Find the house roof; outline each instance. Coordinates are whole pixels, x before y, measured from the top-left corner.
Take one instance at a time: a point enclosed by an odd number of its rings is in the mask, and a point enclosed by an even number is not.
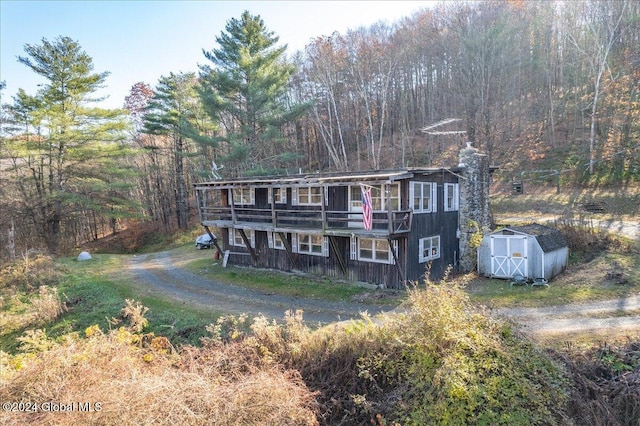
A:
[[[446,172],[455,174],[460,173],[462,169],[459,167],[451,168],[408,168],[385,170],[359,171],[345,172],[330,172],[288,175],[272,176],[250,177],[214,180],[195,184],[197,186],[251,185],[255,186],[266,185],[281,185],[328,184],[349,181],[374,182],[388,181],[391,182],[405,179],[420,175],[424,176],[433,174]]]
[[[568,246],[567,242],[563,234],[558,229],[540,224],[526,224],[528,225],[510,226],[501,229],[496,232],[501,232],[505,230],[509,230],[523,234],[530,235],[535,237],[544,253],[548,253]]]

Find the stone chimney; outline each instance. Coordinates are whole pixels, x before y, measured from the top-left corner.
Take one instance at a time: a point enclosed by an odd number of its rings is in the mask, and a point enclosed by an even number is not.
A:
[[[476,269],[477,264],[477,251],[483,234],[490,230],[491,220],[489,206],[489,191],[490,177],[488,156],[472,146],[468,141],[466,146],[459,152],[459,165],[462,169],[459,185],[459,221],[460,237],[459,241],[460,249],[460,269],[466,273]]]

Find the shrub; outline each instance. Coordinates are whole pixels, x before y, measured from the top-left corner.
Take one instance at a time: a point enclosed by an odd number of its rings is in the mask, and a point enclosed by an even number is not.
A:
[[[34,323],[39,324],[44,324],[55,319],[64,312],[66,311],[66,306],[61,300],[56,287],[40,286],[39,291],[39,296],[31,299],[31,311],[34,318]]]
[[[43,286],[54,286],[58,285],[63,274],[63,272],[50,256],[37,253],[26,252],[21,259],[4,264],[0,270],[0,290],[5,294],[13,294],[18,291],[28,292],[32,292]]]
[[[592,260],[611,245],[612,240],[608,233],[595,227],[591,221],[567,219],[556,222],[556,226],[566,238],[570,253],[575,256],[576,255],[584,261],[588,262]]]
[[[336,324],[314,331],[305,328],[300,317],[288,314],[284,327],[258,318],[252,326],[253,334],[244,341],[264,358],[277,360],[289,368],[297,369],[310,389],[317,391],[322,423],[329,425],[352,424],[415,424],[462,425],[466,424],[509,425],[551,425],[564,423],[563,412],[567,398],[566,381],[559,367],[509,324],[491,319],[486,313],[472,306],[461,289],[449,284],[429,284],[422,288],[410,290],[405,312],[375,320],[365,315],[358,321]]]
[[[477,425],[543,425],[562,424],[564,420],[563,410],[567,401],[566,382],[561,369],[508,323],[493,319],[480,309],[471,305],[465,293],[460,289],[448,284],[437,285],[427,284],[426,288],[410,290],[410,310],[388,326],[408,344],[402,352],[402,363],[393,363],[407,391],[401,398],[409,408],[405,410],[397,403],[390,416],[404,424]]]
[[[43,285],[38,288],[38,295],[30,297],[28,303],[22,302],[20,294],[14,295],[2,308],[4,312],[0,312],[0,326],[3,334],[34,326],[40,326],[48,323],[54,320],[66,311],[66,306],[59,296],[57,288]]]
[[[640,424],[640,341],[630,341],[623,345],[613,346],[605,344],[582,353],[571,352],[559,355],[571,371],[573,380],[571,403],[569,405],[570,414],[581,423],[596,426],[612,425],[633,426]]]
[[[129,299],[125,299],[125,307],[121,311],[121,316],[124,318],[129,320],[130,324],[130,328],[136,332],[141,332],[144,328],[148,326],[148,321],[145,317],[145,315],[148,311],[148,309],[139,303]]]

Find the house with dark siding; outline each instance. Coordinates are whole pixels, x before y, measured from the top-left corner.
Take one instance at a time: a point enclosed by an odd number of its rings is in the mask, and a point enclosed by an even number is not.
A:
[[[440,279],[450,266],[457,267],[461,253],[460,240],[460,178],[464,179],[465,166],[450,168],[407,168],[366,172],[321,173],[247,178],[221,179],[195,184],[195,191],[201,222],[207,231],[215,234],[230,263],[235,264],[292,271],[296,270],[334,278],[373,283],[392,288],[402,288],[406,282],[423,280],[426,273],[432,279]],[[363,191],[370,191],[372,212],[370,229],[364,226]]]

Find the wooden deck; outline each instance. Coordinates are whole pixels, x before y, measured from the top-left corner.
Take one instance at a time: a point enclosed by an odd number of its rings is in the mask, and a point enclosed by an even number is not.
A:
[[[412,220],[412,212],[408,210],[402,210],[387,212],[373,212],[373,229],[365,230],[362,225],[362,213],[339,211],[296,210],[272,210],[251,208],[201,207],[201,224],[208,227],[231,228],[272,232],[305,233],[320,235],[349,236],[356,236],[374,238],[380,238],[397,237],[408,234],[411,230]]]

